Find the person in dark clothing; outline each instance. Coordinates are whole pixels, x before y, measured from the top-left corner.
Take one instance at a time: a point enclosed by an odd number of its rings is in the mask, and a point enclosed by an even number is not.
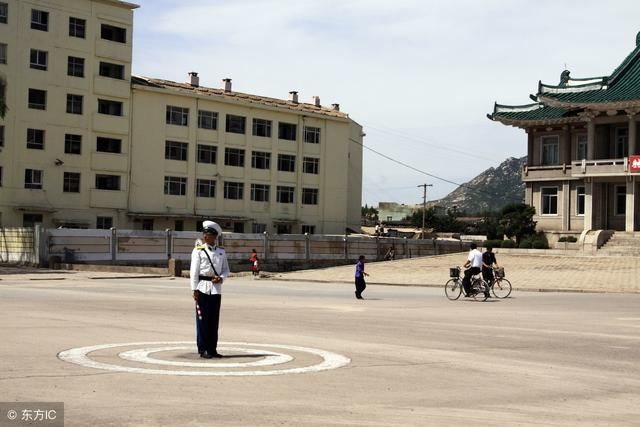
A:
[[[366,285],[364,277],[369,275],[364,271],[365,267],[365,256],[360,254],[358,261],[356,265],[355,274],[355,295],[357,299],[363,299],[362,294],[366,287]]]
[[[498,266],[495,254],[492,251],[492,246],[487,246],[486,250],[482,256],[482,272],[483,278],[487,284],[491,284],[494,279],[493,267],[497,268]]]

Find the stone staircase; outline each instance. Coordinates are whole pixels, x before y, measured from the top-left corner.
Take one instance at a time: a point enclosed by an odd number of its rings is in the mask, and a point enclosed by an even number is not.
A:
[[[606,243],[597,251],[597,255],[606,256],[640,256],[640,232],[632,232],[616,231]]]

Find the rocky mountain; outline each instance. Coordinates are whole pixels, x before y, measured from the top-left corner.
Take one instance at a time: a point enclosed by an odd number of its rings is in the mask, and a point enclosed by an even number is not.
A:
[[[471,215],[486,211],[496,211],[508,204],[522,202],[524,198],[525,187],[521,177],[521,171],[526,162],[526,156],[521,158],[508,158],[498,166],[489,168],[468,182],[462,185],[442,199],[431,201],[429,205],[451,209],[455,206],[458,211],[463,211]]]

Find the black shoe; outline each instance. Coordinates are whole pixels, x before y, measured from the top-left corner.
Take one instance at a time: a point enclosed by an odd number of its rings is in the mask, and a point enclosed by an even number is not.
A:
[[[357,299],[363,300],[364,298],[361,296],[356,296]]]
[[[223,358],[224,356],[216,352],[214,353],[212,353],[211,356],[213,358]]]
[[[204,352],[200,354],[200,356],[201,358],[210,359],[214,357],[216,357],[205,350]]]

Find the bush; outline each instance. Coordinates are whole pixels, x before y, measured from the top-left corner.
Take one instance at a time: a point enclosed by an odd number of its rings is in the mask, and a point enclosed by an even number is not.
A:
[[[567,242],[568,240],[568,236],[563,236],[558,239],[558,242],[562,243],[563,242]]]
[[[520,243],[518,246],[520,248],[529,249],[533,247],[533,240],[530,238],[524,238]]]
[[[485,240],[483,243],[483,247],[487,247],[490,246],[493,248],[500,248],[503,241],[501,240]]]
[[[545,240],[541,240],[537,239],[532,242],[532,248],[535,249],[548,249],[548,245],[546,241]]]
[[[510,240],[503,240],[501,243],[501,247],[504,248],[514,248],[516,247],[516,243],[514,241]]]
[[[578,241],[577,237],[573,236],[563,236],[557,241],[561,242],[565,242],[574,243]]]

